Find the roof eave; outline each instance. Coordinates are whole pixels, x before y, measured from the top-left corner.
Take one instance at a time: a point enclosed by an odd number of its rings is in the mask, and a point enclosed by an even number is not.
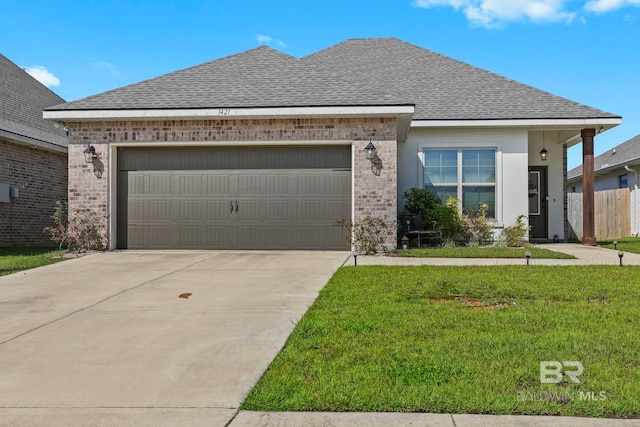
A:
[[[16,143],[29,146],[33,148],[37,148],[42,149],[49,151],[57,152],[66,154],[68,150],[67,146],[57,144],[52,142],[39,140],[39,139],[32,138],[24,135],[20,135],[0,129],[0,137]]]

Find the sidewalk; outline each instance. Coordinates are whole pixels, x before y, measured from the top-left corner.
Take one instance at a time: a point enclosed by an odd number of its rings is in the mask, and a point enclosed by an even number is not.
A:
[[[574,256],[578,259],[542,259],[530,258],[530,265],[619,265],[620,260],[618,255],[618,251],[595,246],[586,246],[570,243],[559,243],[555,244],[540,244],[536,247],[564,253]],[[410,265],[470,266],[511,265],[527,265],[524,257],[519,259],[473,258],[408,258],[395,256],[373,255],[357,255],[357,265],[393,265],[397,266]],[[640,254],[628,253],[623,254],[623,265],[640,265]],[[345,265],[354,265],[353,255]]]
[[[640,420],[542,416],[508,416],[465,414],[392,413],[364,413],[296,412],[280,412],[276,413],[244,411],[240,412],[227,427],[258,427],[267,426],[290,427],[296,426],[315,427],[335,427],[418,426],[441,427],[481,427],[485,426],[498,427],[516,426],[523,427],[572,427],[576,426],[589,427],[621,427],[640,426]]]

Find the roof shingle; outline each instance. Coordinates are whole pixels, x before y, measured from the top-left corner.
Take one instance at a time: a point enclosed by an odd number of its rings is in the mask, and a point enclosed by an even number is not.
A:
[[[562,119],[591,118],[615,118],[619,116],[574,102],[394,38],[378,39],[351,39],[305,57],[297,59],[264,46],[77,101],[53,107],[47,110],[94,110],[281,107],[388,105],[415,104],[414,120]]]
[[[22,69],[0,53],[0,129],[15,135],[29,138],[62,147],[67,147],[67,139],[66,132],[61,128],[55,128],[53,122],[43,119],[43,109],[64,102],[64,100],[39,82]]]

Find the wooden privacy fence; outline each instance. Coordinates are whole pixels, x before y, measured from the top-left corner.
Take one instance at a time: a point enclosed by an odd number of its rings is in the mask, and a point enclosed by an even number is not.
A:
[[[618,189],[599,191],[595,192],[594,196],[595,220],[595,234],[596,240],[607,240],[631,236],[631,199],[630,190],[628,189]],[[583,208],[582,204],[583,198],[583,193],[568,193],[568,219],[570,227],[569,234],[569,239],[582,240],[583,212]]]

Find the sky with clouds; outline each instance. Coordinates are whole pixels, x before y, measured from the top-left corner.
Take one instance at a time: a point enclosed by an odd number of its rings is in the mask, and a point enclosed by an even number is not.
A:
[[[303,6],[291,0],[277,2],[222,0],[215,1],[193,0],[61,0],[53,2],[23,0],[3,4],[3,24],[0,28],[0,52],[65,99],[71,101],[253,48],[265,44],[295,57],[305,56],[350,38],[395,37],[569,99],[623,116],[623,124],[597,137],[596,155],[640,133],[640,83],[637,71],[640,67],[640,0],[401,0],[395,1],[369,0],[308,2]],[[580,164],[580,149],[578,145],[569,151],[569,168]]]

